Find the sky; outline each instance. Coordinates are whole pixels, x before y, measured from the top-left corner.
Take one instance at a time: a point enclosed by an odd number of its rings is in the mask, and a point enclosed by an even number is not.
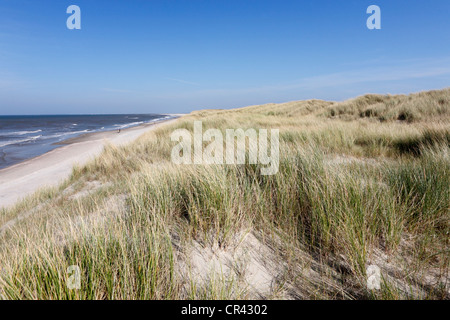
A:
[[[0,115],[39,114],[184,113],[199,109],[232,108],[265,103],[308,99],[343,100],[367,93],[396,94],[450,87],[450,0],[370,0],[316,0],[312,1],[218,0],[0,0]],[[369,30],[365,24],[369,16],[366,12],[369,5],[378,5],[381,10],[381,30]],[[81,8],[81,30],[69,30],[65,24],[70,15],[66,11],[71,4]]]

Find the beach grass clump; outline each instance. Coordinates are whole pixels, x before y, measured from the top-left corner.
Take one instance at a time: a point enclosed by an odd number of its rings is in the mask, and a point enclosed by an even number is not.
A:
[[[409,95],[380,95],[370,94],[338,103],[332,104],[321,114],[328,117],[337,117],[347,120],[354,120],[358,118],[372,118],[381,121],[403,121],[408,123],[422,121],[429,119],[438,120],[449,116],[450,111],[448,107],[450,99],[450,89],[423,92]]]

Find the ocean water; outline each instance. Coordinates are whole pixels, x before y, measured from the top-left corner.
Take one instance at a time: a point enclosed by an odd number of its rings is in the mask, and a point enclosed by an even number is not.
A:
[[[0,116],[0,169],[4,168],[45,153],[60,146],[55,144],[67,139],[73,138],[86,133],[123,129],[164,119],[172,118],[171,116],[155,114],[122,114],[120,115],[50,115],[28,116]]]

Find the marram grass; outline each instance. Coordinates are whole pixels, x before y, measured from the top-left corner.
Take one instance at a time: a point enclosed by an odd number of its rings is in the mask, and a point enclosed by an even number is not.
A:
[[[188,250],[196,244],[202,248],[213,248],[217,252],[231,252],[236,242],[243,241],[239,234],[254,233],[270,254],[270,262],[277,266],[271,292],[256,297],[289,299],[449,299],[449,273],[450,89],[403,96],[387,96],[369,95],[339,103],[315,100],[256,106],[232,110],[212,110],[198,111],[146,134],[133,143],[122,147],[107,146],[102,155],[84,166],[74,168],[71,178],[58,188],[38,192],[14,207],[0,212],[0,225],[22,216],[12,227],[2,229],[0,236],[0,293],[2,299],[238,299],[255,297],[254,291],[246,279],[245,262],[235,261],[236,272],[231,276],[212,273],[206,282],[186,275],[189,257]],[[280,129],[280,172],[272,176],[261,176],[258,165],[176,165],[170,162],[171,147],[170,133],[177,128],[192,130],[193,120],[202,120],[204,128],[276,128]],[[368,290],[366,284],[366,267],[371,264],[379,265],[383,277],[381,291]],[[67,287],[67,266],[78,265],[81,271],[81,287],[78,291]],[[83,190],[93,180],[102,186],[84,195]]]

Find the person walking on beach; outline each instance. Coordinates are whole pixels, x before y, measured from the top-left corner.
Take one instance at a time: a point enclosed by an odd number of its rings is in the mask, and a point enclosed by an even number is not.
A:
[[[121,131],[121,129],[118,129],[118,133],[122,132]]]

